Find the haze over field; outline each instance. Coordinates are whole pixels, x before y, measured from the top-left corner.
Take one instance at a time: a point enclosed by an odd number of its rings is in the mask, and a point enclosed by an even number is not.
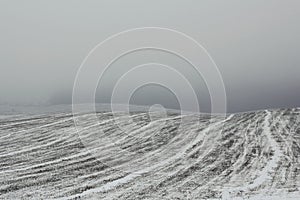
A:
[[[71,103],[71,91],[76,73],[81,63],[89,51],[100,42],[118,32],[137,27],[153,26],[171,28],[185,33],[194,38],[207,49],[220,69],[226,88],[229,112],[237,112],[269,108],[290,107],[300,107],[300,86],[299,81],[300,65],[300,2],[291,0],[283,1],[228,1],[224,2],[214,1],[162,1],[141,2],[136,0],[127,2],[121,1],[57,1],[41,2],[37,0],[22,2],[4,0],[0,2],[0,22],[1,26],[0,49],[0,104],[38,104],[54,104]],[[109,103],[112,87],[116,78],[120,77],[120,68],[132,67],[137,63],[143,63],[147,61],[157,61],[168,64],[185,72],[188,79],[195,88],[201,106],[203,111],[209,111],[210,107],[209,95],[202,78],[194,75],[190,70],[190,66],[174,56],[160,52],[144,51],[130,55],[112,66],[110,72],[106,74],[106,81],[102,90],[97,91],[97,103]],[[153,86],[141,88],[132,99],[132,104],[161,104],[170,108],[179,108],[176,100],[168,91],[163,88]]]

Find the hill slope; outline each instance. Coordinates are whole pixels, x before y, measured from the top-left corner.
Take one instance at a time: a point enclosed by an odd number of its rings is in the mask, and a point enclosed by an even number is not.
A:
[[[0,199],[136,199],[232,199],[236,198],[271,199],[300,199],[300,130],[299,123],[300,109],[282,109],[277,110],[250,112],[231,115],[224,119],[218,116],[210,117],[206,115],[188,115],[182,116],[172,113],[165,115],[158,113],[135,112],[131,116],[132,122],[122,113],[118,113],[113,117],[111,112],[96,113],[99,120],[95,121],[89,114],[74,116],[81,119],[80,127],[74,127],[73,116],[68,113],[9,117],[0,119]]]

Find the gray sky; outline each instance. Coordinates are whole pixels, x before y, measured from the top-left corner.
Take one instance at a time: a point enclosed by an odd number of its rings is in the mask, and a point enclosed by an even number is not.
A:
[[[0,48],[0,104],[56,104],[69,102],[71,91],[76,73],[81,63],[89,51],[96,45],[111,35],[132,28],[150,26],[166,27],[183,32],[193,37],[206,48],[220,69],[225,85],[227,94],[228,112],[235,112],[267,108],[288,107],[300,106],[300,55],[300,2],[296,0],[276,1],[264,1],[258,0],[246,1],[176,1],[172,0],[160,1],[58,1],[25,1],[1,0],[0,5],[0,23],[1,27]],[[158,59],[183,69],[195,88],[203,111],[207,111],[210,105],[207,89],[201,77],[194,77],[187,64],[169,55],[162,53],[149,51],[139,54],[131,55],[113,66],[110,74],[106,76],[107,82],[104,89],[97,92],[97,100],[105,102],[109,101],[111,86],[120,74],[122,66],[131,66],[137,59],[139,62]],[[178,107],[178,102],[168,90],[154,86],[145,86],[134,94],[132,103],[147,104],[159,103],[174,108]]]

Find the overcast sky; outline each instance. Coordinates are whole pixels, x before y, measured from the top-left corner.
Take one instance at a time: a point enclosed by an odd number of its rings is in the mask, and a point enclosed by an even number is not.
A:
[[[149,26],[165,27],[183,32],[194,38],[206,48],[218,66],[224,81],[226,89],[229,112],[236,112],[268,108],[289,107],[300,107],[300,1],[295,0],[275,1],[264,1],[258,0],[238,1],[176,1],[172,0],[154,1],[73,1],[25,1],[1,0],[0,5],[0,23],[1,27],[0,36],[0,104],[57,104],[70,102],[71,90],[77,70],[89,51],[99,43],[111,35],[128,29]],[[165,53],[149,51],[132,55],[112,67],[111,74],[107,73],[107,87],[102,91],[97,92],[98,101],[109,102],[111,86],[109,82],[113,83],[122,72],[121,68],[126,65],[130,66],[134,60],[145,61],[161,58],[163,61],[180,68],[186,68],[185,73],[194,85],[204,111],[210,109],[209,96],[203,80],[193,77],[187,64]],[[150,104],[159,103],[174,108],[178,106],[176,98],[166,89],[154,85],[142,88],[133,95],[132,103],[139,104]]]

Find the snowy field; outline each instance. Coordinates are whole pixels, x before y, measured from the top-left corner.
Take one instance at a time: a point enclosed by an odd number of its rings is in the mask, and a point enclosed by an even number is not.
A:
[[[0,120],[0,199],[104,199],[108,200],[117,199],[161,199],[300,199],[300,108],[251,112],[229,115],[224,119],[219,116],[197,115],[180,115],[170,112],[165,115],[159,112],[149,113],[144,111],[131,113],[132,122],[122,113],[116,113],[114,117],[111,112],[97,112],[97,122],[92,118],[90,114],[74,115],[83,122],[79,127],[75,127],[72,113],[67,111],[44,114],[38,113],[1,115]]]

